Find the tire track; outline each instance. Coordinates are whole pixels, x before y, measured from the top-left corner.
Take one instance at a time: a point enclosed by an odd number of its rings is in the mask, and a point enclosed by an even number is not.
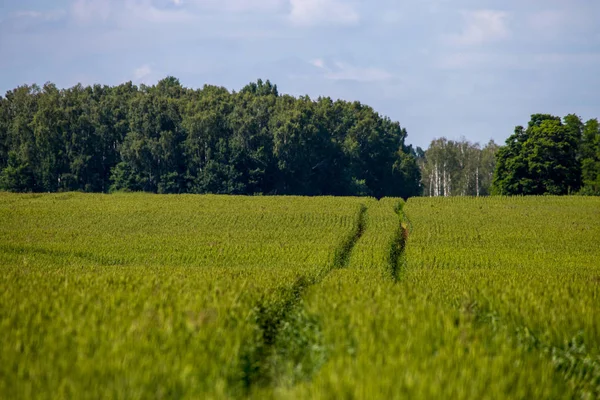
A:
[[[403,211],[404,202],[399,202],[396,207],[395,211],[399,219],[399,225],[390,246],[390,251],[389,260],[392,279],[396,282],[400,280],[402,272],[405,270],[406,265],[405,250],[409,235],[409,223],[408,219]]]

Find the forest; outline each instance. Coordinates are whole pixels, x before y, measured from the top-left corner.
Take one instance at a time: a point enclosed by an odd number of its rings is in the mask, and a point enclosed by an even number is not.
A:
[[[562,118],[546,114],[534,114],[527,127],[517,126],[503,147],[490,140],[485,146],[465,140],[434,139],[427,150],[407,145],[407,129],[364,104],[321,97],[315,99],[280,94],[276,85],[267,80],[248,84],[238,92],[208,85],[196,90],[183,87],[177,78],[168,77],[151,86],[126,83],[114,87],[97,85],[59,89],[53,84],[20,86],[0,98],[0,190],[23,192],[83,191],[88,192],[141,191],[155,193],[189,193],[289,195],[334,195],[388,197],[481,195],[600,194],[600,129],[597,118],[584,122],[574,113]]]
[[[207,85],[198,90],[184,88],[175,77],[167,77],[153,86],[135,86],[130,82],[115,87],[78,85],[62,91],[49,82],[43,86],[22,86],[8,92],[0,102],[0,188],[11,191],[53,192],[60,191],[110,192],[117,191],[141,191],[159,193],[191,193],[297,195],[355,195],[411,197],[420,194],[420,176],[415,149],[405,144],[407,133],[399,124],[379,115],[372,108],[357,102],[335,101],[329,98],[294,97],[279,94],[276,85],[258,80],[237,92]]]

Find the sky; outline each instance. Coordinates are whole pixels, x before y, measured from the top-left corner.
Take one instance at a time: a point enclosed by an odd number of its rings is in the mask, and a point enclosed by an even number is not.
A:
[[[61,87],[70,87],[78,83],[116,85],[130,80],[137,84],[153,84],[167,76],[176,76],[185,87],[200,88],[206,83],[236,90],[260,78],[277,84],[281,94],[323,96],[368,104],[381,114],[401,123],[408,131],[407,143],[426,148],[433,138],[466,139],[484,144],[491,139],[503,144],[516,125],[526,125],[532,113],[547,113],[563,116],[573,112],[585,119],[600,118],[600,0],[203,0],[0,0],[0,94],[24,84],[52,82]]]

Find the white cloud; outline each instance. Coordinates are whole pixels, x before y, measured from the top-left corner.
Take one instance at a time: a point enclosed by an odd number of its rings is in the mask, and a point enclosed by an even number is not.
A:
[[[152,70],[150,66],[146,64],[145,64],[134,70],[133,74],[134,78],[134,80],[139,82],[142,81],[146,81],[146,77],[147,78],[152,74]]]
[[[230,11],[233,12],[259,11],[269,11],[281,9],[288,4],[288,0],[186,0],[186,4],[192,4],[200,8],[209,9]],[[180,3],[184,0],[173,0],[171,1]]]
[[[331,80],[344,80],[360,82],[365,82],[386,81],[392,79],[393,75],[383,69],[374,67],[360,67],[351,65],[343,62],[337,61],[333,63],[333,66],[328,66],[323,59],[317,59],[310,61],[310,64],[324,71],[324,78]]]
[[[150,2],[144,1],[133,1],[127,3],[126,11],[132,19],[139,21],[157,23],[175,23],[188,22],[194,18],[190,13],[182,10],[167,10],[154,7]],[[120,19],[125,23],[129,23],[129,21],[125,18]]]
[[[314,66],[321,69],[325,68],[325,64],[323,60],[321,59],[315,59],[310,62],[310,63]]]
[[[510,36],[510,31],[507,25],[507,20],[509,15],[507,12],[490,10],[479,10],[475,11],[464,12],[463,17],[465,25],[461,33],[459,34],[448,35],[449,42],[456,45],[467,46],[471,46],[480,45],[489,42],[501,40]]]
[[[119,22],[123,25],[131,25],[138,21],[166,23],[189,21],[199,18],[205,10],[234,13],[263,12],[287,13],[290,21],[296,26],[310,26],[322,24],[350,25],[358,22],[360,17],[353,0],[206,0],[167,0],[173,7],[162,7],[152,0],[73,0],[71,7],[71,14],[75,21],[81,24],[88,24],[92,22],[101,22],[109,20]]]
[[[360,16],[353,4],[339,0],[290,0],[291,10],[289,17],[294,24],[302,26],[308,26],[329,23],[333,24],[350,25],[358,23]]]

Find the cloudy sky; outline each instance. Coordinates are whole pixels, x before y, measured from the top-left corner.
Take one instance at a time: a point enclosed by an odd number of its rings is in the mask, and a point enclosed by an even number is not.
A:
[[[198,0],[0,0],[0,94],[22,84],[53,82],[60,87],[98,83],[114,85],[127,81],[151,84],[168,75],[177,76],[185,86],[196,88],[208,83],[238,90],[257,78],[270,79],[284,93],[358,100],[399,122],[409,131],[408,142],[425,148],[434,137],[461,138],[484,143],[491,138],[503,143],[517,124],[526,124],[531,113],[541,112],[562,115],[576,113],[586,119],[600,116],[600,0]]]

